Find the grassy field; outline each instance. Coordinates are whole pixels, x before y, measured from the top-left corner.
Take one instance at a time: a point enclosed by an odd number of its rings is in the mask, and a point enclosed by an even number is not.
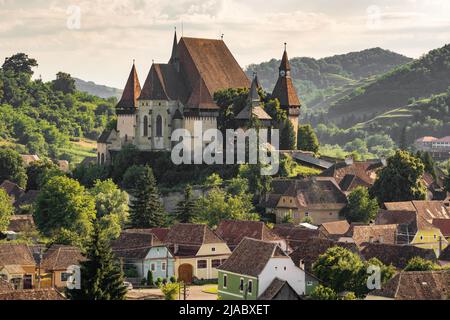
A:
[[[95,141],[86,139],[81,139],[80,141],[76,142],[70,142],[70,145],[68,147],[61,149],[61,152],[63,152],[73,157],[73,163],[79,163],[88,157],[96,157],[96,151],[97,145]]]

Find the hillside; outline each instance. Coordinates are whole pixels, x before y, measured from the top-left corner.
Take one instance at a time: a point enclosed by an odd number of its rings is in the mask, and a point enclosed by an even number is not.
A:
[[[123,90],[106,86],[104,85],[99,85],[91,81],[86,81],[76,78],[74,78],[75,82],[75,85],[78,91],[85,92],[91,95],[106,99],[112,97],[114,97],[118,99],[121,97]]]
[[[346,121],[348,124],[355,123],[368,116],[371,118],[392,110],[408,105],[412,100],[429,97],[434,94],[439,94],[446,91],[450,84],[450,45],[447,45],[442,48],[434,50],[430,52],[421,58],[405,65],[399,67],[385,74],[372,83],[358,88],[349,95],[341,99],[332,105],[327,116],[328,120],[333,120],[338,123],[349,114],[353,116],[353,121]]]
[[[292,74],[296,88],[300,96],[308,108],[315,108],[316,106],[327,109],[328,104],[324,104],[325,100],[330,97],[351,91],[362,85],[359,81],[369,77],[383,74],[398,66],[408,63],[411,59],[396,53],[378,48],[363,50],[365,51],[356,52],[320,59],[316,59],[303,57],[299,58],[291,58]],[[272,90],[277,80],[280,60],[273,59],[269,61],[259,64],[249,65],[246,71],[249,76],[256,71],[264,88],[269,91]]]

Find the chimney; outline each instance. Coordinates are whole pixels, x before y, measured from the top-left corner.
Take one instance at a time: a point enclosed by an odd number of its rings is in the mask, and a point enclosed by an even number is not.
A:
[[[354,164],[354,160],[352,156],[350,156],[345,159],[345,164],[349,166]]]

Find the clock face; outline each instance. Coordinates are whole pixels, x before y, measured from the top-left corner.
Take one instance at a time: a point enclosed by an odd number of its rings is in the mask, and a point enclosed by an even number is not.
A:
[[[286,74],[286,73],[283,69],[281,72],[280,70],[280,74],[283,78]]]

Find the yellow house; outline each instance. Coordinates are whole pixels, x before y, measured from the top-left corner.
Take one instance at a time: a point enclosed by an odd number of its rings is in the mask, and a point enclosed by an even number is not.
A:
[[[35,283],[34,275],[35,277],[36,264],[31,251],[27,245],[21,244],[0,244],[0,278],[13,285],[15,289],[32,289]]]
[[[190,284],[194,279],[203,280],[211,280],[219,278],[217,268],[232,254],[225,241],[218,236],[206,225],[194,224],[177,224],[171,228],[165,240],[175,259],[175,277],[180,280]]]
[[[414,217],[414,221],[410,222],[414,228],[404,229],[400,235],[398,236],[409,239],[407,242],[421,248],[429,249],[433,249],[436,255],[439,256],[441,251],[445,249],[449,244],[447,239],[445,238],[440,229],[433,226],[433,220],[438,219],[450,219],[450,212],[448,207],[444,201],[408,201],[406,202],[402,202],[384,203],[384,206],[388,211],[385,216],[389,214],[394,217],[406,212],[415,213]]]

